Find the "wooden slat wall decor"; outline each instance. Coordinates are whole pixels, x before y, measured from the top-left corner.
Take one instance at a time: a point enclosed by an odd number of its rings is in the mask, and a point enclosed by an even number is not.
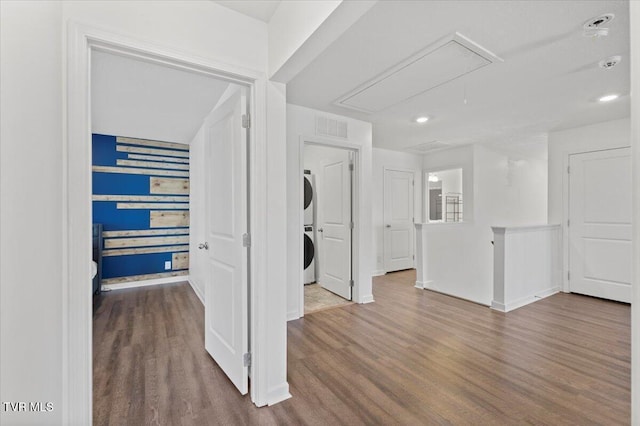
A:
[[[153,155],[135,154],[130,153],[126,156],[130,159],[135,160],[146,160],[162,162],[168,162],[181,163],[188,164],[190,160],[185,158],[169,157],[157,156]]]
[[[181,164],[161,162],[149,161],[130,160],[122,159],[117,159],[116,164],[119,166],[137,167],[146,168],[156,168],[160,169],[181,170],[189,170],[189,164]]]
[[[130,168],[125,167],[103,166],[93,166],[92,168],[94,172],[110,173],[131,174],[159,176],[187,177],[189,177],[189,172],[183,171],[162,170],[154,169]]]
[[[188,275],[188,271],[174,271],[176,272],[171,272],[150,274],[146,274],[115,278],[103,279],[102,282],[104,285],[124,283],[130,282],[172,277],[180,276],[184,276]]]
[[[158,229],[132,230],[110,231],[103,231],[102,235],[105,238],[123,237],[146,236],[171,235],[189,235],[189,228],[183,228],[181,229]]]
[[[131,248],[115,249],[103,250],[103,257],[107,256],[114,256],[137,255],[142,254],[165,253],[172,253],[180,251],[189,251],[189,245],[175,245],[173,246],[145,247],[146,248]]]
[[[173,271],[188,269],[189,233],[189,145],[172,142],[93,134],[92,138],[93,148],[93,222],[103,224],[103,279],[105,283],[127,282],[159,277],[174,276],[164,268],[169,261]]]
[[[162,156],[169,156],[185,158],[189,158],[189,151],[179,151],[162,149],[146,148],[130,146],[123,145],[119,145],[115,148],[118,152],[122,152],[144,154],[150,154]]]
[[[150,228],[186,227],[189,226],[189,211],[150,211]]]
[[[116,142],[125,144],[155,147],[174,149],[183,150],[189,150],[189,145],[171,142],[158,141],[141,139],[125,137],[116,137]]]
[[[189,236],[162,236],[160,237],[151,237],[117,238],[109,238],[104,241],[105,247],[106,249],[114,248],[137,247],[142,247],[166,245],[185,244],[189,243]]]
[[[189,203],[117,203],[117,209],[183,209],[188,210],[189,206]]]
[[[172,269],[175,270],[188,269],[189,267],[189,254],[190,253],[187,252],[183,253],[173,253],[172,258]]]
[[[115,195],[93,195],[93,201],[116,201],[139,202],[180,202],[189,203],[189,196],[149,196]]]
[[[174,179],[170,178],[150,177],[150,191],[148,191],[152,194],[189,194],[190,187],[188,179]]]

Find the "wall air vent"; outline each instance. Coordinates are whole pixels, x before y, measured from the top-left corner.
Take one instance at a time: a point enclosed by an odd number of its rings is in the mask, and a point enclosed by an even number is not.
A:
[[[316,116],[316,135],[321,136],[335,137],[337,138],[348,139],[348,123],[345,121],[335,119],[324,116]]]
[[[368,113],[378,112],[491,64],[502,60],[494,54],[472,41],[458,33],[454,33],[423,49],[358,87],[335,101],[336,105]]]
[[[426,154],[435,151],[451,147],[451,145],[445,142],[438,141],[432,141],[412,146],[405,148],[405,151],[417,154]]]

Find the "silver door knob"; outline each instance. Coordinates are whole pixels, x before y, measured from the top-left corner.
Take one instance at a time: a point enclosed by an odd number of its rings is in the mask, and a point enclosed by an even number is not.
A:
[[[200,243],[198,246],[199,249],[203,249],[208,250],[209,248],[208,243],[206,242],[204,243]]]
[[[317,231],[321,233],[323,233],[323,228],[318,228],[318,230]]]
[[[386,228],[391,228],[391,226],[392,225],[388,224],[387,223]]]

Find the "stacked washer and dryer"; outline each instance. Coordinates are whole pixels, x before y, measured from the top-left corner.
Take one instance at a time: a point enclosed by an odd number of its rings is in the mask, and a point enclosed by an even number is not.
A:
[[[304,170],[303,184],[304,186],[304,260],[303,264],[304,268],[304,284],[316,283],[315,260],[316,255],[315,250],[315,213],[314,209],[315,203],[315,176],[308,170]]]

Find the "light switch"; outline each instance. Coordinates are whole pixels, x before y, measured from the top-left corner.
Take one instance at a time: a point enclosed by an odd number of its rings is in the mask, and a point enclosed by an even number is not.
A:
[[[165,261],[164,268],[166,270],[170,270],[172,268],[171,261]]]

